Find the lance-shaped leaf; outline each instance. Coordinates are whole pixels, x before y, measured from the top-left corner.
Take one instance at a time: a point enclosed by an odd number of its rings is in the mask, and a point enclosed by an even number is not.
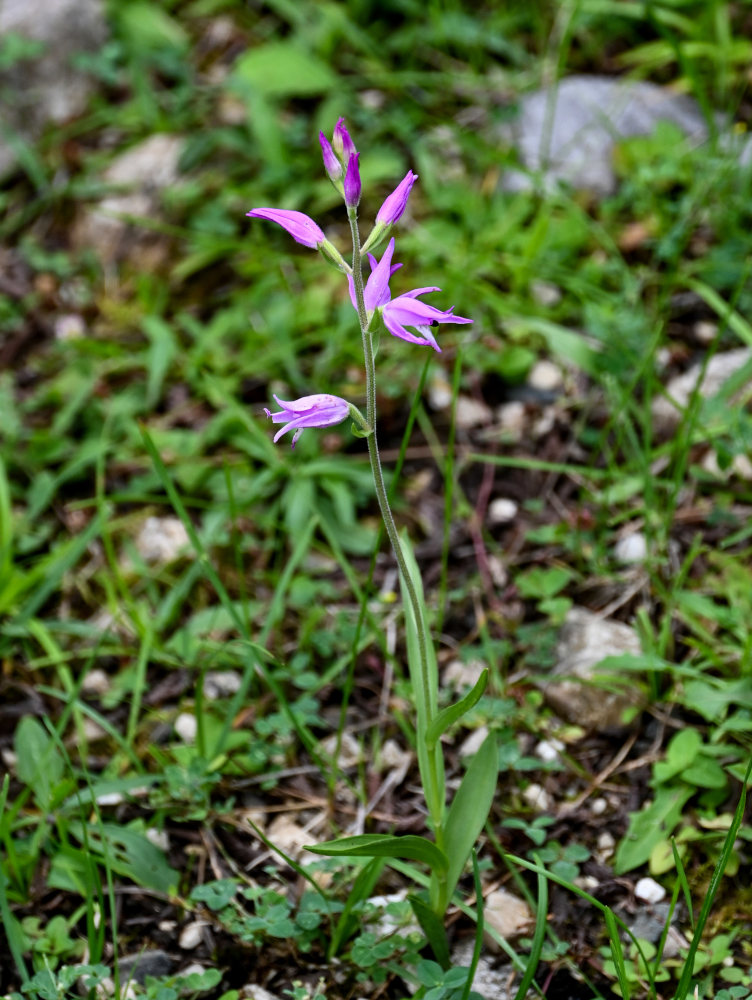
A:
[[[434,747],[445,732],[468,711],[476,705],[486,688],[488,677],[488,670],[484,669],[474,687],[456,703],[441,710],[427,729],[425,738],[427,746],[430,749]]]
[[[364,834],[340,838],[315,845],[307,845],[305,849],[323,855],[337,857],[382,857],[400,859],[408,859],[423,862],[431,868],[447,871],[449,863],[447,857],[433,842],[415,835],[396,836],[385,834]]]
[[[494,735],[490,734],[472,759],[449,808],[445,826],[444,844],[447,856],[450,860],[447,876],[447,898],[450,899],[468,857],[489,815],[498,779],[498,750]]]

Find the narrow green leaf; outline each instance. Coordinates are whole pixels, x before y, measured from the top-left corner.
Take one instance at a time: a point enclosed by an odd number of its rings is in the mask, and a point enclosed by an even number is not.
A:
[[[626,968],[623,950],[614,914],[609,908],[605,908],[603,912],[609,937],[609,942],[621,993],[623,1000],[629,1000],[630,994],[630,987],[626,972]]]
[[[495,738],[491,733],[483,743],[471,762],[452,801],[444,829],[446,854],[450,860],[447,875],[447,899],[451,898],[466,861],[488,817],[497,785],[498,773],[498,751]]]
[[[432,748],[446,731],[467,712],[475,706],[485,691],[488,679],[488,670],[484,669],[478,680],[471,690],[456,703],[445,708],[436,716],[432,723],[427,729],[425,738],[428,747]]]
[[[340,838],[320,844],[307,846],[305,849],[315,853],[336,857],[371,857],[404,858],[420,861],[435,869],[446,871],[448,867],[448,858],[433,842],[415,835],[398,836],[382,834],[363,834]]]
[[[536,908],[536,920],[530,952],[524,973],[514,1000],[524,1000],[527,994],[539,964],[547,929],[548,903],[548,882],[546,876],[539,871],[537,877],[538,896]]]
[[[451,962],[448,941],[445,927],[443,922],[422,895],[411,894],[407,897],[414,914],[430,945],[436,960],[444,970],[449,969]]]

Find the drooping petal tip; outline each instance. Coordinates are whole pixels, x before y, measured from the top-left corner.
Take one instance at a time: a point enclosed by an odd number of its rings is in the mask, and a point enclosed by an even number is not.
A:
[[[296,242],[311,248],[316,248],[326,240],[325,235],[317,223],[308,216],[301,212],[289,210],[261,207],[252,210],[245,215],[252,217],[265,219],[276,223],[286,230]]]

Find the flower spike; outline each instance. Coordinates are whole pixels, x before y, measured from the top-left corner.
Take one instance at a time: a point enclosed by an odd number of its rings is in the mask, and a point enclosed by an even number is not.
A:
[[[273,413],[266,407],[265,411],[275,424],[282,423],[286,424],[274,435],[274,442],[290,430],[295,430],[291,443],[293,448],[304,429],[311,427],[326,427],[338,424],[350,415],[350,404],[341,397],[328,394],[314,394],[291,401],[284,401],[274,395],[275,402],[283,409]]]

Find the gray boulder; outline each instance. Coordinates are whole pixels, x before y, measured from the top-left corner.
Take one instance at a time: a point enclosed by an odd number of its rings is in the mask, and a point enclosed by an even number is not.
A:
[[[0,74],[0,176],[7,173],[16,162],[15,140],[33,141],[48,123],[63,123],[84,111],[94,85],[90,77],[73,66],[73,55],[84,52],[96,52],[108,36],[102,0],[0,0],[0,39],[12,33],[39,44],[40,52],[16,63]]]
[[[614,191],[616,181],[612,160],[615,143],[625,138],[651,134],[659,122],[667,121],[677,125],[691,141],[700,144],[708,138],[708,127],[699,105],[692,99],[648,82],[596,76],[573,75],[552,86],[521,97],[518,118],[506,136],[515,146],[525,167],[532,172],[542,171],[544,187],[554,187],[560,180],[577,189],[604,196]],[[506,190],[523,190],[532,187],[532,180],[525,172],[511,171],[503,178]]]

